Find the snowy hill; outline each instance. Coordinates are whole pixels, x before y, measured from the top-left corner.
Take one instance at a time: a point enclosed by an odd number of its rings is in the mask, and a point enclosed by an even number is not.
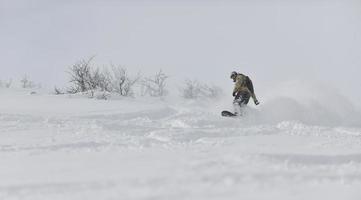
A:
[[[361,121],[357,112],[352,106],[345,105],[336,107],[330,102],[322,107],[318,101],[306,105],[287,97],[280,97],[275,100],[267,100],[260,108],[250,108],[246,110],[246,118],[222,118],[219,111],[229,108],[229,99],[216,101],[188,101],[172,98],[162,100],[154,98],[128,98],[104,101],[66,95],[60,96],[48,95],[43,93],[30,95],[29,91],[0,89],[0,199],[133,199],[192,199],[196,200],[207,199],[351,199],[361,199]]]

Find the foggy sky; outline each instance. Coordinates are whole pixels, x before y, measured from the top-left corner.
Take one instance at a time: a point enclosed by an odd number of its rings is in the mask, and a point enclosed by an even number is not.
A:
[[[142,71],[146,76],[155,70],[162,69],[175,79],[194,78],[226,86],[230,84],[229,75],[231,71],[237,70],[251,76],[257,88],[265,88],[269,85],[288,80],[304,80],[309,79],[322,81],[338,88],[355,101],[361,101],[360,88],[361,56],[361,0],[324,0],[288,1],[282,0],[260,1],[114,1],[68,0],[61,1],[9,0],[0,0],[0,79],[19,78],[26,73],[34,80],[51,86],[65,84],[67,68],[80,59],[96,55],[95,62],[102,66],[110,62],[123,65],[133,72]]]

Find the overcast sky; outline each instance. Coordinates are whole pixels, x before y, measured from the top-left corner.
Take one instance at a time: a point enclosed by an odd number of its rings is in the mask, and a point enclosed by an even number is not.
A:
[[[155,70],[162,69],[176,79],[195,78],[223,85],[230,84],[229,74],[234,69],[251,76],[258,87],[288,80],[304,80],[309,79],[323,81],[340,89],[353,98],[361,101],[360,91],[361,85],[361,0],[311,0],[217,1],[151,1],[61,0],[0,0],[0,79],[18,78],[26,73],[36,81],[51,85],[66,83],[66,69],[79,59],[96,55],[96,63],[102,65],[110,62],[126,66],[130,71],[141,71],[146,75]]]

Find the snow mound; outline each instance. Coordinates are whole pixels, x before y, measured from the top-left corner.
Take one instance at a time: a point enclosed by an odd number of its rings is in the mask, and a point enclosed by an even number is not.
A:
[[[361,175],[361,129],[357,121],[348,125],[348,106],[333,108],[333,103],[322,104],[318,101],[307,105],[298,98],[274,96],[273,100],[266,100],[260,108],[246,108],[244,117],[234,118],[221,117],[220,112],[225,104],[220,101],[194,101],[166,100],[147,98],[138,99],[126,98],[107,101],[76,97],[47,95],[43,94],[32,95],[19,91],[15,92],[7,91],[0,94],[0,199],[170,199],[356,199],[360,199]]]

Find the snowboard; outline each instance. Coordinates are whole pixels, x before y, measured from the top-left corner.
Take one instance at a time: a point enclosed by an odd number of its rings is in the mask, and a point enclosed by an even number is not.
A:
[[[236,117],[237,115],[229,111],[222,111],[221,115],[224,117]]]

